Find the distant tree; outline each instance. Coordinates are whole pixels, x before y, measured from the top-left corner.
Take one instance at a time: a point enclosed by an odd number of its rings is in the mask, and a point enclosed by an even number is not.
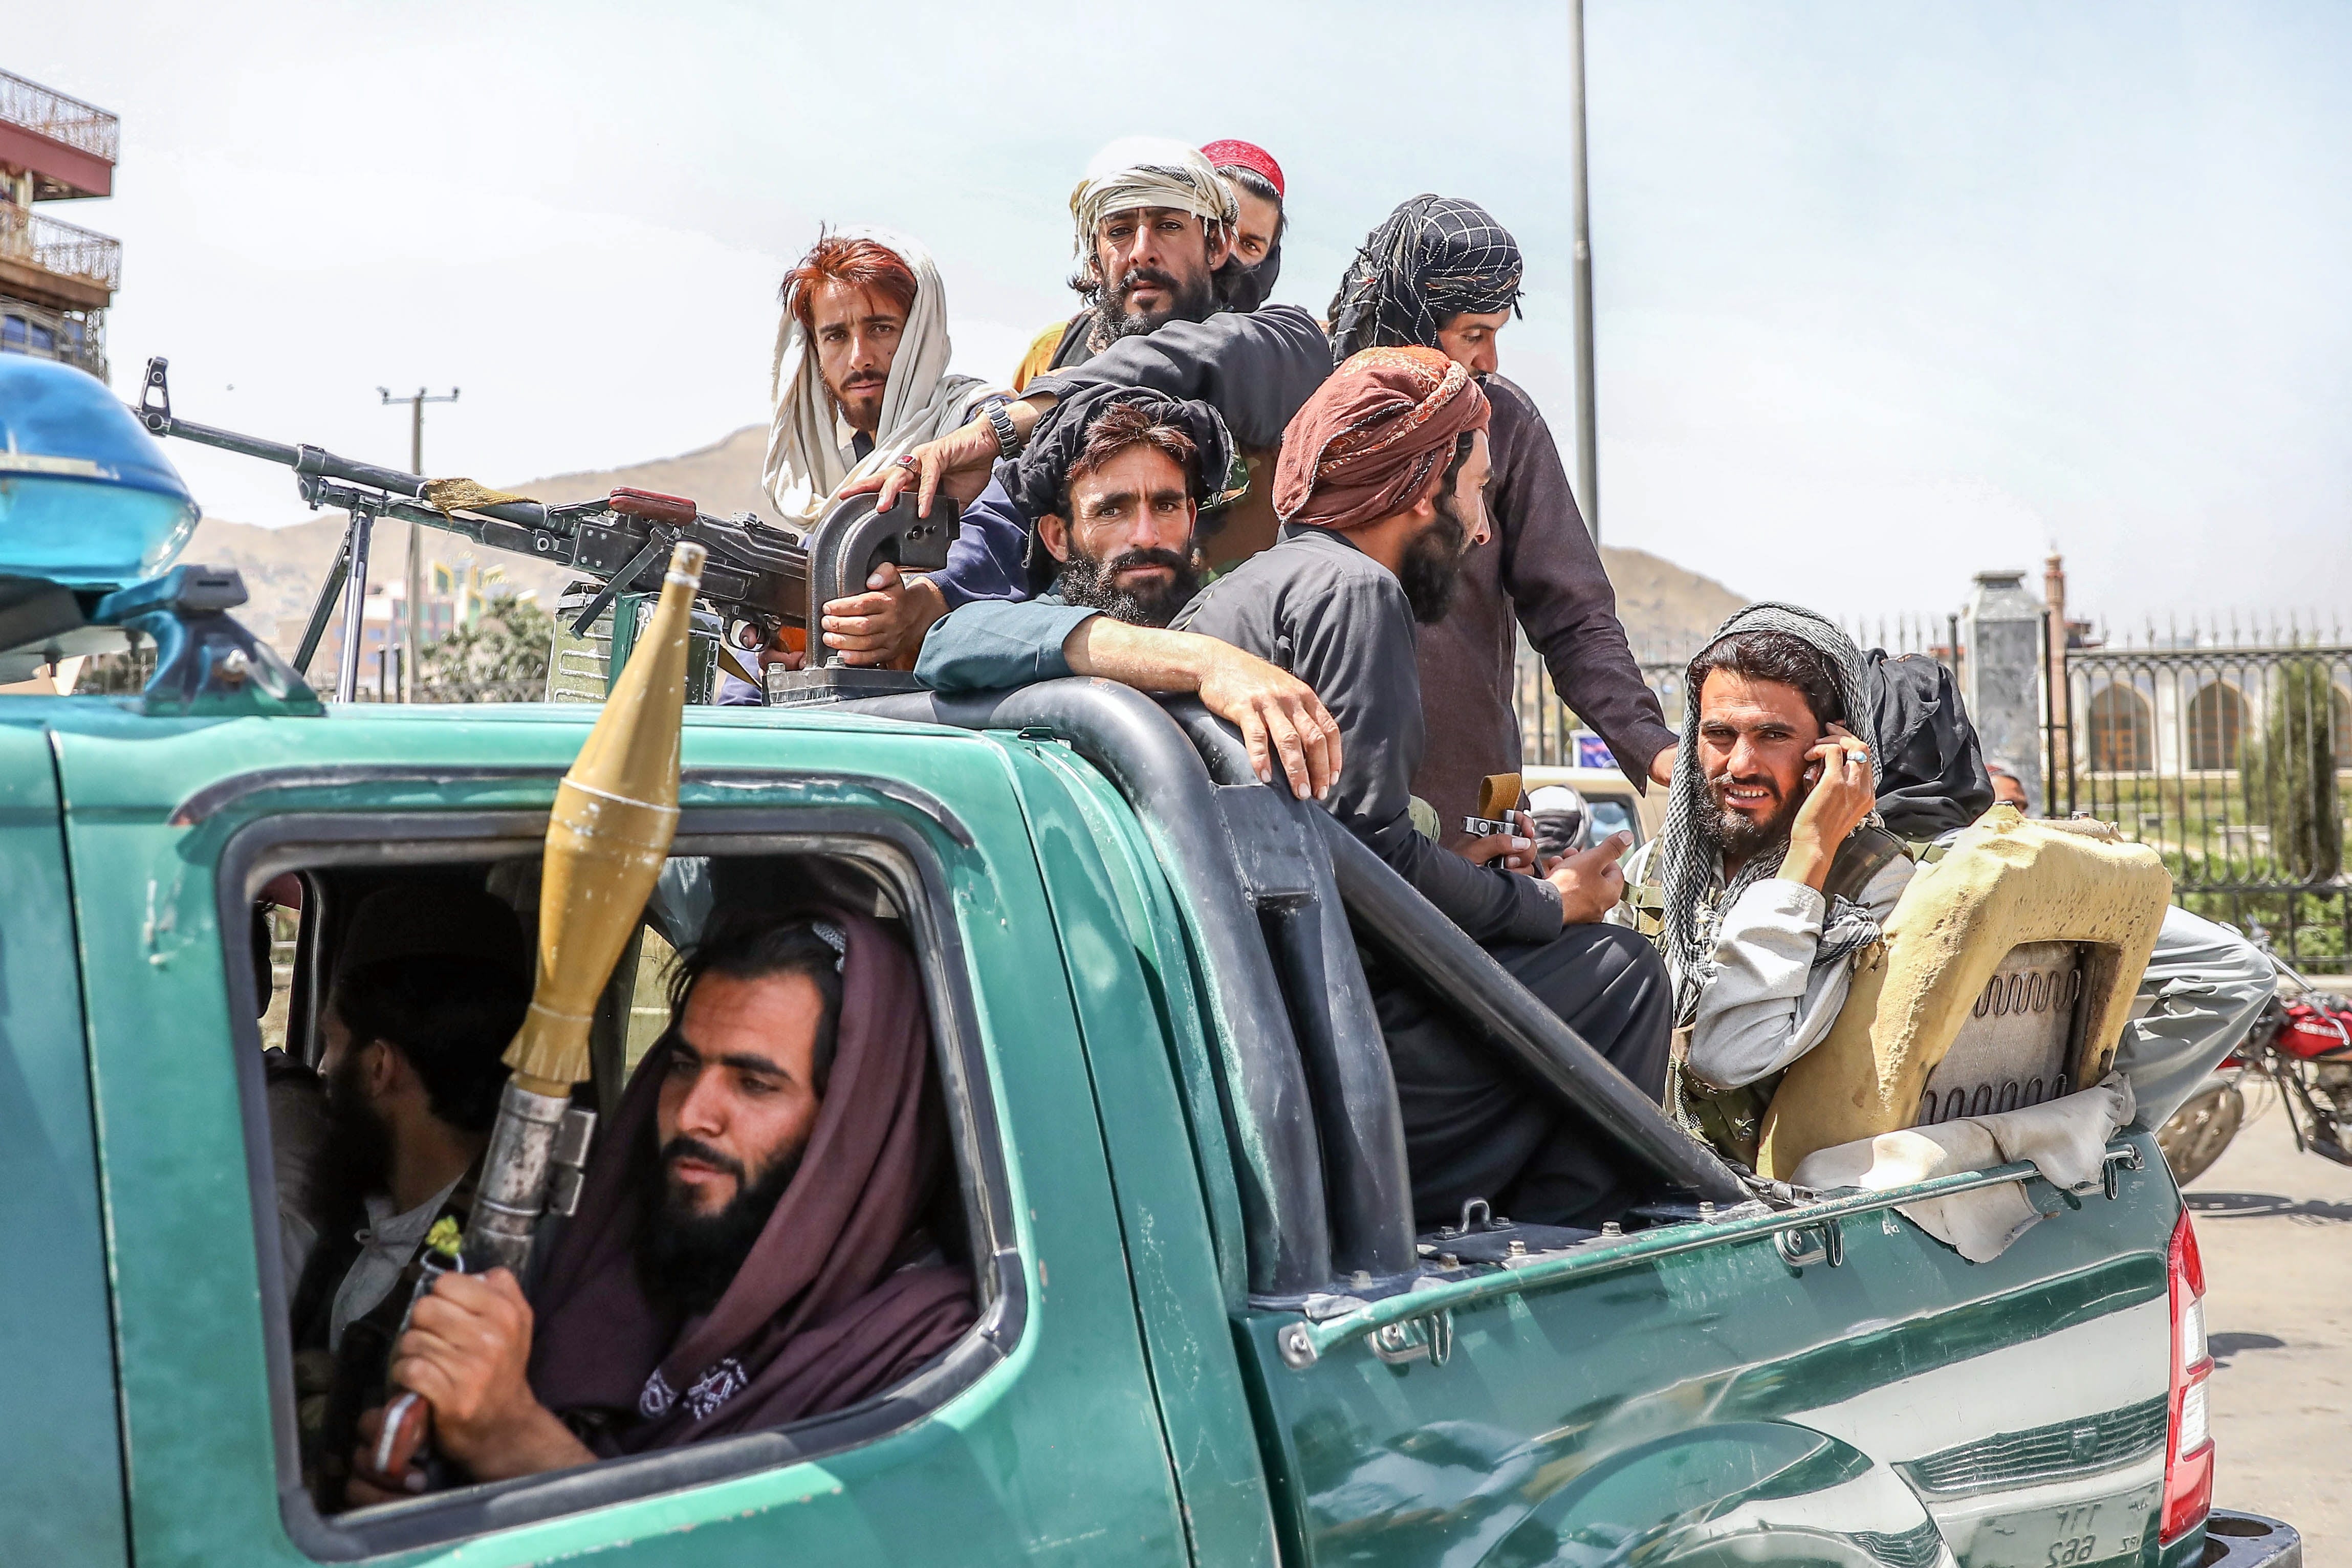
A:
[[[537,700],[544,692],[554,624],[552,616],[532,601],[503,592],[492,597],[472,626],[460,626],[419,652],[418,700],[439,702]]]
[[[155,670],[157,659],[154,643],[140,637],[132,648],[126,651],[92,656],[83,667],[74,689],[77,693],[87,694],[129,695],[142,691]]]
[[[2270,826],[2272,852],[2287,876],[2309,883],[2336,877],[2342,866],[2342,827],[2336,775],[2335,696],[2327,663],[2321,658],[2288,658],[2278,667],[2263,739],[2252,751],[2248,795],[2251,811]]]

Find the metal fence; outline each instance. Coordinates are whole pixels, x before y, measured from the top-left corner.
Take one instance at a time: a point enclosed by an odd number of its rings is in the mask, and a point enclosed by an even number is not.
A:
[[[0,202],[0,254],[25,258],[48,272],[84,280],[113,291],[120,288],[121,247],[119,240],[9,203]]]
[[[1538,765],[1574,765],[1578,749],[1573,734],[1583,726],[1557,693],[1545,663],[1522,636],[1518,644],[1512,699],[1521,734],[1524,763]],[[1926,654],[1958,668],[1954,648],[1958,634],[1958,615],[1904,614],[1843,620],[1840,626],[1863,648],[1879,647],[1895,654]],[[1643,681],[1658,698],[1667,726],[1679,731],[1685,714],[1685,677],[1697,647],[1663,647],[1645,641],[1634,649]]]
[[[510,702],[540,702],[547,700],[547,683],[543,677],[532,679],[446,682],[418,688],[406,700],[436,705]],[[398,691],[361,686],[355,689],[353,700],[363,703],[404,701]],[[332,676],[330,672],[313,672],[324,694],[331,696]]]
[[[2284,955],[2315,972],[2345,973],[2352,948],[2352,884],[2344,876],[2345,805],[2352,796],[2352,645],[2203,646],[2192,636],[2151,637],[2150,645],[2071,649],[2049,683],[2048,758],[2053,812],[2093,815],[2158,850],[2173,873],[2177,900],[2198,913],[2270,931]]]
[[[1516,665],[1513,701],[1521,735],[1524,764],[1573,766],[1579,758],[1575,731],[1584,726],[1556,694],[1549,669],[1522,637]],[[1679,726],[1682,710],[1681,685],[1687,658],[1674,660],[1643,659],[1640,666],[1644,680],[1660,698],[1670,725]]]
[[[117,115],[9,72],[0,71],[0,121],[15,124],[113,163],[119,157],[120,126]]]

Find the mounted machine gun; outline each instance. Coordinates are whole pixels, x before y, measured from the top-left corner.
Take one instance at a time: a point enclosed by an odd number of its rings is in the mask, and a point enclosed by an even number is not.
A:
[[[590,500],[554,505],[488,489],[467,479],[432,479],[343,458],[315,446],[282,444],[201,425],[173,415],[164,358],[147,362],[141,401],[132,411],[151,434],[186,439],[288,467],[309,506],[344,510],[349,523],[291,662],[306,674],[341,596],[345,613],[336,700],[350,702],[355,697],[371,533],[378,519],[391,518],[461,535],[478,543],[570,567],[600,586],[572,622],[580,635],[623,593],[658,595],[671,551],[680,542],[699,544],[709,554],[701,574],[699,595],[727,625],[738,647],[764,648],[783,628],[807,628],[812,614],[845,584],[854,592],[877,564],[888,560],[911,572],[943,567],[958,522],[953,510],[919,519],[910,506],[877,515],[868,496],[836,504],[806,539],[746,513],[728,521],[701,513],[692,500],[624,488]],[[819,593],[811,595],[813,556]]]

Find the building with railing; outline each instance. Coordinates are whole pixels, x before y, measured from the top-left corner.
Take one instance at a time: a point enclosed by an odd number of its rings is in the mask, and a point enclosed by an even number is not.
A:
[[[105,313],[121,281],[121,245],[116,239],[56,218],[36,205],[108,197],[120,142],[119,121],[111,113],[10,73],[0,71],[0,351],[66,361],[106,379]]]

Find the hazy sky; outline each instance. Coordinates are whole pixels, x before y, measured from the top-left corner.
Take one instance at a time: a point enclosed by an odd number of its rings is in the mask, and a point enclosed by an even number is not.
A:
[[[1069,310],[1067,190],[1093,148],[1125,132],[1259,140],[1285,163],[1294,226],[1278,297],[1320,308],[1352,247],[1395,200],[1428,189],[1479,199],[1517,232],[1529,259],[1528,316],[1503,338],[1505,362],[1572,439],[1566,27],[1560,5],[1208,4],[1169,9],[1034,0],[998,11],[959,5],[350,4],[0,4],[5,67],[120,112],[125,142],[115,200],[47,209],[125,241],[124,288],[110,322],[116,386],[131,393],[147,354],[169,354],[179,411],[205,422],[404,464],[406,412],[379,407],[374,388],[463,387],[459,404],[428,411],[427,467],[497,483],[676,453],[764,418],[779,273],[825,222],[886,222],[923,237],[945,270],[959,368],[1003,376],[1038,328]],[[2219,605],[2337,605],[2352,586],[2352,8],[2336,0],[2192,5],[1589,0],[1603,531],[1757,595],[1799,598],[1849,616],[1954,607],[1979,567],[2035,565],[2053,540],[2068,554],[2077,605],[2121,616]],[[212,514],[268,524],[300,519],[290,479],[262,466],[174,443],[173,454]]]

